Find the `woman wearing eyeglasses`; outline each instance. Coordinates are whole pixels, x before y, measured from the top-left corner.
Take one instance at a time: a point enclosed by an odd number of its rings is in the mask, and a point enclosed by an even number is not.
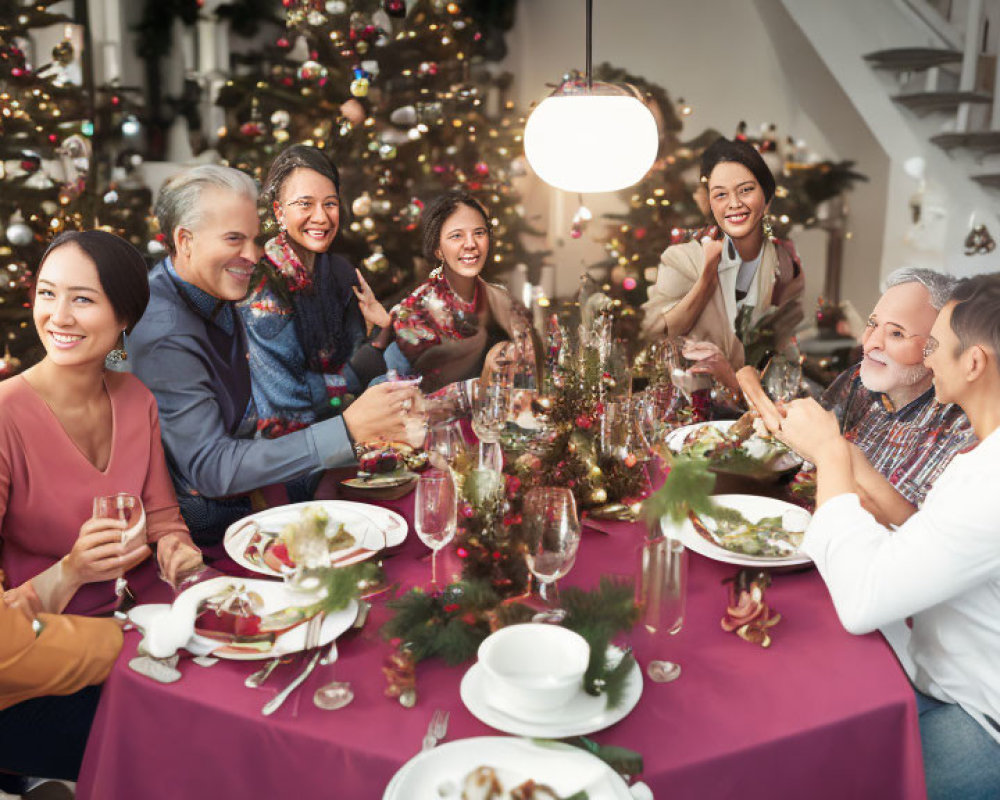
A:
[[[423,253],[428,262],[437,264],[431,275],[394,309],[395,344],[409,363],[412,371],[423,376],[422,389],[430,394],[454,382],[480,376],[490,353],[497,353],[501,343],[514,339],[516,320],[510,296],[505,288],[487,282],[479,276],[491,253],[492,227],[488,212],[475,197],[464,189],[453,189],[432,201],[424,211],[422,221]]]
[[[377,328],[389,325],[389,317],[363,278],[344,258],[329,252],[340,224],[340,178],[336,166],[317,148],[293,144],[274,160],[265,183],[265,196],[269,198],[281,232],[267,242],[248,296],[239,306],[247,328],[254,399],[258,414],[258,433],[270,439],[296,430],[341,411],[347,394],[358,394],[365,388],[348,363],[367,336],[366,326]]]
[[[765,217],[776,187],[774,177],[756,149],[748,143],[721,138],[706,149],[701,160],[701,179],[707,190],[710,210],[723,237],[669,246],[662,256],[656,282],[649,288],[649,299],[644,305],[643,335],[648,339],[685,336],[708,344],[684,354],[704,363],[693,371],[707,372],[731,388],[738,388],[734,371],[744,365],[752,339],[764,334],[771,352],[781,351],[804,316],[801,303],[805,277],[791,244],[771,238]]]

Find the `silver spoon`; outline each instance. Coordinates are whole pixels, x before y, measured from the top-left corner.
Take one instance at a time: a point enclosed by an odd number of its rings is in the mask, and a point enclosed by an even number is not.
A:
[[[250,674],[245,680],[245,685],[249,688],[257,688],[264,684],[274,670],[282,661],[282,657],[279,656],[272,659],[263,667]]]

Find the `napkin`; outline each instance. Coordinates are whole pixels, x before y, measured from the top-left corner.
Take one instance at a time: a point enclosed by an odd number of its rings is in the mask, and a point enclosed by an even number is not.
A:
[[[146,629],[145,648],[149,654],[155,658],[166,658],[175,654],[177,650],[187,645],[194,635],[194,626],[199,606],[202,601],[220,592],[224,587],[233,583],[234,578],[223,576],[197,584],[177,597],[169,610],[151,619]]]

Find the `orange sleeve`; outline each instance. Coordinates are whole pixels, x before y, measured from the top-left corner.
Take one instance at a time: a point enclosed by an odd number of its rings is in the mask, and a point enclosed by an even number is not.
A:
[[[34,697],[71,694],[87,686],[101,683],[108,675],[122,646],[123,634],[118,624],[112,619],[43,614],[37,618],[46,626],[37,639],[28,616],[0,601],[0,710]]]

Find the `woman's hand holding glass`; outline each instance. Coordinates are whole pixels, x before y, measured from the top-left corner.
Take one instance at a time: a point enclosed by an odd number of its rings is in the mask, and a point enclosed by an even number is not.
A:
[[[144,508],[141,500],[138,496],[127,493],[120,493],[115,495],[95,497],[93,503],[93,517],[91,521],[96,523],[97,532],[110,528],[117,531],[119,547],[118,559],[120,563],[115,584],[115,593],[120,597],[124,594],[127,584],[123,574],[140,562],[151,552],[146,542],[146,520]],[[141,557],[136,560],[128,555],[135,549],[143,550]],[[127,557],[130,563],[126,567],[122,561]],[[91,559],[87,563],[92,566],[97,562]]]

